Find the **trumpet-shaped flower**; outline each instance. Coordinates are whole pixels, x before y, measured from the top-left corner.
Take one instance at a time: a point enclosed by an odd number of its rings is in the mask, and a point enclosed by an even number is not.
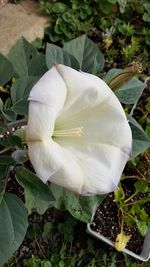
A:
[[[35,85],[32,89],[29,96],[29,114],[26,135],[26,140],[28,147],[29,158],[37,174],[44,183],[48,181],[64,187],[79,194],[86,195],[103,194],[113,191],[117,186],[122,172],[131,152],[132,138],[130,129],[123,109],[120,103],[114,94],[104,81],[97,77],[87,73],[79,72],[69,67],[62,65],[57,65],[48,70],[44,75]]]

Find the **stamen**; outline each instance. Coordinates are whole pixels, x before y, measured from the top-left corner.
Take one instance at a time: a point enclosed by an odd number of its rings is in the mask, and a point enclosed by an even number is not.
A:
[[[64,137],[68,137],[66,136],[73,137],[81,137],[81,136],[83,133],[83,127],[77,127],[79,128],[74,128],[66,130],[58,130],[57,132],[57,130],[53,132],[53,137],[58,137],[56,136],[60,137],[58,136]]]

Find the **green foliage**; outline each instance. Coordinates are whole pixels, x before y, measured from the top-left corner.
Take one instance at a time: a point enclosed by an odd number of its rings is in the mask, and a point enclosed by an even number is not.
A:
[[[28,76],[35,76],[42,75],[47,70],[45,62],[45,56],[43,55],[39,55],[37,52],[36,48],[25,39],[24,38],[20,38],[16,43],[10,50],[8,56],[8,58],[13,65],[15,73],[15,77],[19,78],[21,77]]]
[[[148,215],[146,211],[143,207],[143,203],[148,203],[150,200],[150,190],[149,183],[143,180],[138,180],[138,181],[134,183],[135,190],[133,194],[130,197],[126,198],[125,195],[123,188],[120,183],[118,188],[115,190],[114,195],[115,201],[117,205],[120,216],[119,220],[128,224],[131,228],[135,222],[141,235],[144,236],[148,233],[149,226],[150,224],[150,220]],[[140,193],[143,193],[142,198],[140,194]]]
[[[93,208],[97,206],[103,201],[104,197],[104,195],[98,196],[90,196],[88,197],[78,196],[71,192],[56,185],[52,184],[50,186],[51,191],[53,194],[56,200],[53,204],[57,209],[65,209],[69,211],[72,216],[79,220],[87,223],[90,222],[92,216],[93,210]]]
[[[58,64],[63,64],[67,66],[71,67],[77,70],[79,69],[79,64],[75,57],[71,55],[66,51],[64,49],[52,44],[47,43],[46,50],[46,61],[48,69],[50,69],[53,65]]]
[[[137,123],[135,119],[129,115],[126,117],[129,119],[129,123],[132,131],[133,142],[132,147],[132,157],[136,157],[138,155],[143,152],[150,147],[150,138],[148,137],[147,136],[141,126]]]
[[[104,57],[100,50],[98,48],[86,35],[83,35],[71,41],[64,44],[64,50],[68,52],[68,53],[76,58],[79,63],[80,69],[83,71],[88,72],[94,74],[98,74],[103,69],[104,65]]]
[[[24,238],[27,228],[28,225],[27,220],[27,215],[25,207],[23,203],[18,197],[13,194],[7,193],[6,192],[3,196],[3,200],[1,201],[0,208],[0,234],[1,238],[0,247],[0,266],[2,266],[21,244]]]
[[[80,226],[77,220],[67,213],[63,222],[55,220],[50,222],[45,221],[43,227],[39,226],[41,228],[35,228],[33,224],[30,227],[30,232],[29,229],[27,235],[29,238],[30,242],[34,242],[35,239],[38,243],[37,248],[40,248],[43,252],[44,258],[39,256],[38,252],[35,247],[30,257],[18,261],[17,264],[21,264],[25,267],[38,267],[53,266],[51,267],[59,266],[70,267],[68,266],[77,267],[83,266],[92,267],[116,267],[124,262],[123,257],[117,258],[117,253],[113,252],[108,253],[103,247],[95,246],[93,239],[86,235],[83,226],[79,231],[83,231],[84,243],[83,247],[77,240],[77,236],[81,233],[77,233]],[[15,256],[14,259],[12,258],[9,264],[5,266],[8,267],[15,266]],[[42,246],[42,239],[48,245]],[[34,232],[33,237],[31,232]]]
[[[26,204],[28,211],[28,212],[30,215],[33,208],[38,210],[40,214],[44,213],[47,208],[53,203],[51,202],[55,200],[48,186],[49,185],[44,184],[35,174],[25,168],[21,167],[17,167],[16,170],[16,177],[18,182],[24,187],[25,191],[25,196]]]
[[[13,67],[13,66],[9,60],[1,54],[0,55],[0,86],[2,86],[6,84],[11,78],[12,77],[14,72]]]
[[[123,48],[123,53],[125,57],[128,61],[131,61],[134,57],[134,56],[138,51],[139,53],[140,48],[139,41],[139,39],[135,37],[132,37],[131,39],[131,43],[124,47]]]
[[[27,149],[24,145],[24,135],[17,130],[15,135],[14,129],[18,128],[26,123],[28,112],[28,98],[31,89],[44,72],[54,64],[65,64],[72,67],[86,72],[95,74],[99,76],[104,66],[104,56],[95,43],[85,35],[81,36],[65,43],[62,48],[53,44],[46,44],[46,55],[40,54],[35,46],[29,43],[23,37],[13,46],[8,55],[8,58],[1,56],[2,62],[0,69],[2,89],[2,99],[0,99],[0,131],[1,135],[0,146],[0,176],[1,180],[0,187],[0,210],[5,213],[4,207],[7,201],[12,198],[12,205],[8,202],[9,212],[9,216],[13,217],[13,226],[18,225],[20,210],[16,203],[20,202],[14,194],[9,195],[5,192],[9,185],[10,179],[10,171],[15,172],[17,181],[24,191],[25,204],[29,215],[36,210],[39,214],[43,214],[49,207],[66,210],[75,218],[86,223],[90,222],[94,208],[103,201],[104,196],[81,197],[77,195],[53,184],[43,184],[41,180],[35,175],[34,171],[28,162]],[[131,112],[127,115],[131,126],[133,137],[133,150],[132,157],[135,157],[150,147],[150,141],[141,126],[135,120],[132,115],[135,108],[144,89],[145,84],[136,77],[132,77],[137,73],[130,72],[127,80],[121,77],[118,88],[115,92],[119,100],[123,103],[126,110]],[[135,206],[129,208],[131,213],[138,220],[139,228],[143,234],[146,232],[143,222],[147,221],[147,214],[142,208],[140,212],[138,211],[139,207],[148,201],[146,196],[137,202]],[[19,237],[14,233],[14,245],[12,250],[6,248],[2,249],[4,255],[0,257],[0,262],[5,262],[18,247],[23,240],[27,226],[23,221],[21,230],[18,226],[20,232]],[[74,223],[74,219],[70,219],[70,221],[64,225],[59,225],[59,231],[64,234],[65,241],[71,242],[73,231],[71,227]],[[7,224],[0,223],[0,232],[8,232],[6,235],[6,243],[9,248],[11,242],[13,229],[7,229],[11,219],[7,217]],[[41,266],[45,266],[50,263],[56,263],[56,266],[64,266],[64,257],[66,250],[65,244],[62,248],[58,261],[54,262],[52,257],[50,261],[43,261]],[[64,21],[70,18],[66,14],[66,3],[61,2],[53,6],[52,10],[62,14]],[[112,69],[105,77],[105,81],[109,84],[110,80],[123,73],[122,69]],[[125,200],[124,192],[119,189],[116,193],[116,201],[122,206]],[[78,12],[84,21],[84,14],[78,10],[78,1],[71,1],[74,5],[74,9],[79,11]],[[136,190],[143,190],[144,194],[147,187],[143,184],[136,184]],[[76,254],[72,260],[82,262],[83,251],[80,256]],[[90,12],[86,0],[82,7],[90,16]],[[51,232],[51,224],[45,227],[45,235]],[[26,214],[25,207],[22,207],[22,216],[25,222]],[[109,1],[109,5],[103,10],[107,13],[108,6],[112,6],[112,1]],[[89,266],[96,266],[96,262],[92,260]],[[0,216],[1,223],[5,217]],[[120,7],[122,2],[115,2],[115,4],[119,3]],[[18,211],[18,218],[14,211]],[[100,5],[105,5],[103,0]],[[32,265],[33,261],[31,261],[28,266]],[[36,258],[35,264],[39,264]],[[3,93],[7,95],[3,98]],[[14,201],[16,206],[13,206]]]
[[[51,1],[45,0],[40,0],[40,6],[42,11],[47,14],[50,14],[51,20],[51,26],[45,30],[45,32],[53,43],[57,43],[63,44],[67,41],[79,36],[84,33],[95,38],[99,42],[101,42],[101,47],[105,48],[106,57],[109,57],[109,53],[113,59],[113,52],[108,48],[113,45],[114,45],[119,53],[118,46],[123,47],[122,52],[124,59],[128,61],[133,60],[137,56],[142,55],[142,60],[146,66],[148,66],[147,57],[149,49],[150,41],[149,21],[150,23],[150,4],[144,0],[137,0],[136,5],[135,5],[133,0],[93,0],[85,1],[73,0],[69,1],[55,0]],[[145,51],[143,54],[143,45],[145,47]],[[98,39],[100,34],[102,38]],[[113,27],[113,33],[111,30]]]

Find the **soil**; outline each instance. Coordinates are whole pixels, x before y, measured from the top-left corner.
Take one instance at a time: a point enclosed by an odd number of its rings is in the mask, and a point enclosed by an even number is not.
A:
[[[102,203],[97,209],[91,225],[91,229],[99,234],[101,234],[111,240],[114,241],[116,240],[116,236],[121,232],[121,221],[119,216],[117,204],[114,201],[114,193],[110,193],[104,200]],[[132,227],[124,223],[123,226],[123,230],[124,234],[132,236],[131,237],[131,238],[127,244],[126,248],[133,252],[137,254],[141,254],[141,253],[143,246],[144,239],[139,232],[135,223]],[[134,182],[137,180],[131,179],[127,179],[123,181],[122,186],[124,190],[126,198],[130,197],[134,192]],[[149,216],[150,216],[150,202],[147,202],[144,206],[145,209]],[[142,198],[145,194],[138,194],[138,199]]]

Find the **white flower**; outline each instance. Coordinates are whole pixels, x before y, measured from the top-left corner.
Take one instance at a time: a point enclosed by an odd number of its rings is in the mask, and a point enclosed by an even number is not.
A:
[[[117,186],[122,172],[131,152],[132,140],[131,131],[122,107],[120,103],[114,94],[104,81],[93,75],[77,71],[69,67],[62,65],[56,65],[46,72],[43,76],[32,89],[29,98],[29,114],[26,135],[26,141],[28,145],[28,151],[30,160],[37,174],[44,183],[50,181],[66,188],[79,194],[86,195],[103,194],[113,191]]]

